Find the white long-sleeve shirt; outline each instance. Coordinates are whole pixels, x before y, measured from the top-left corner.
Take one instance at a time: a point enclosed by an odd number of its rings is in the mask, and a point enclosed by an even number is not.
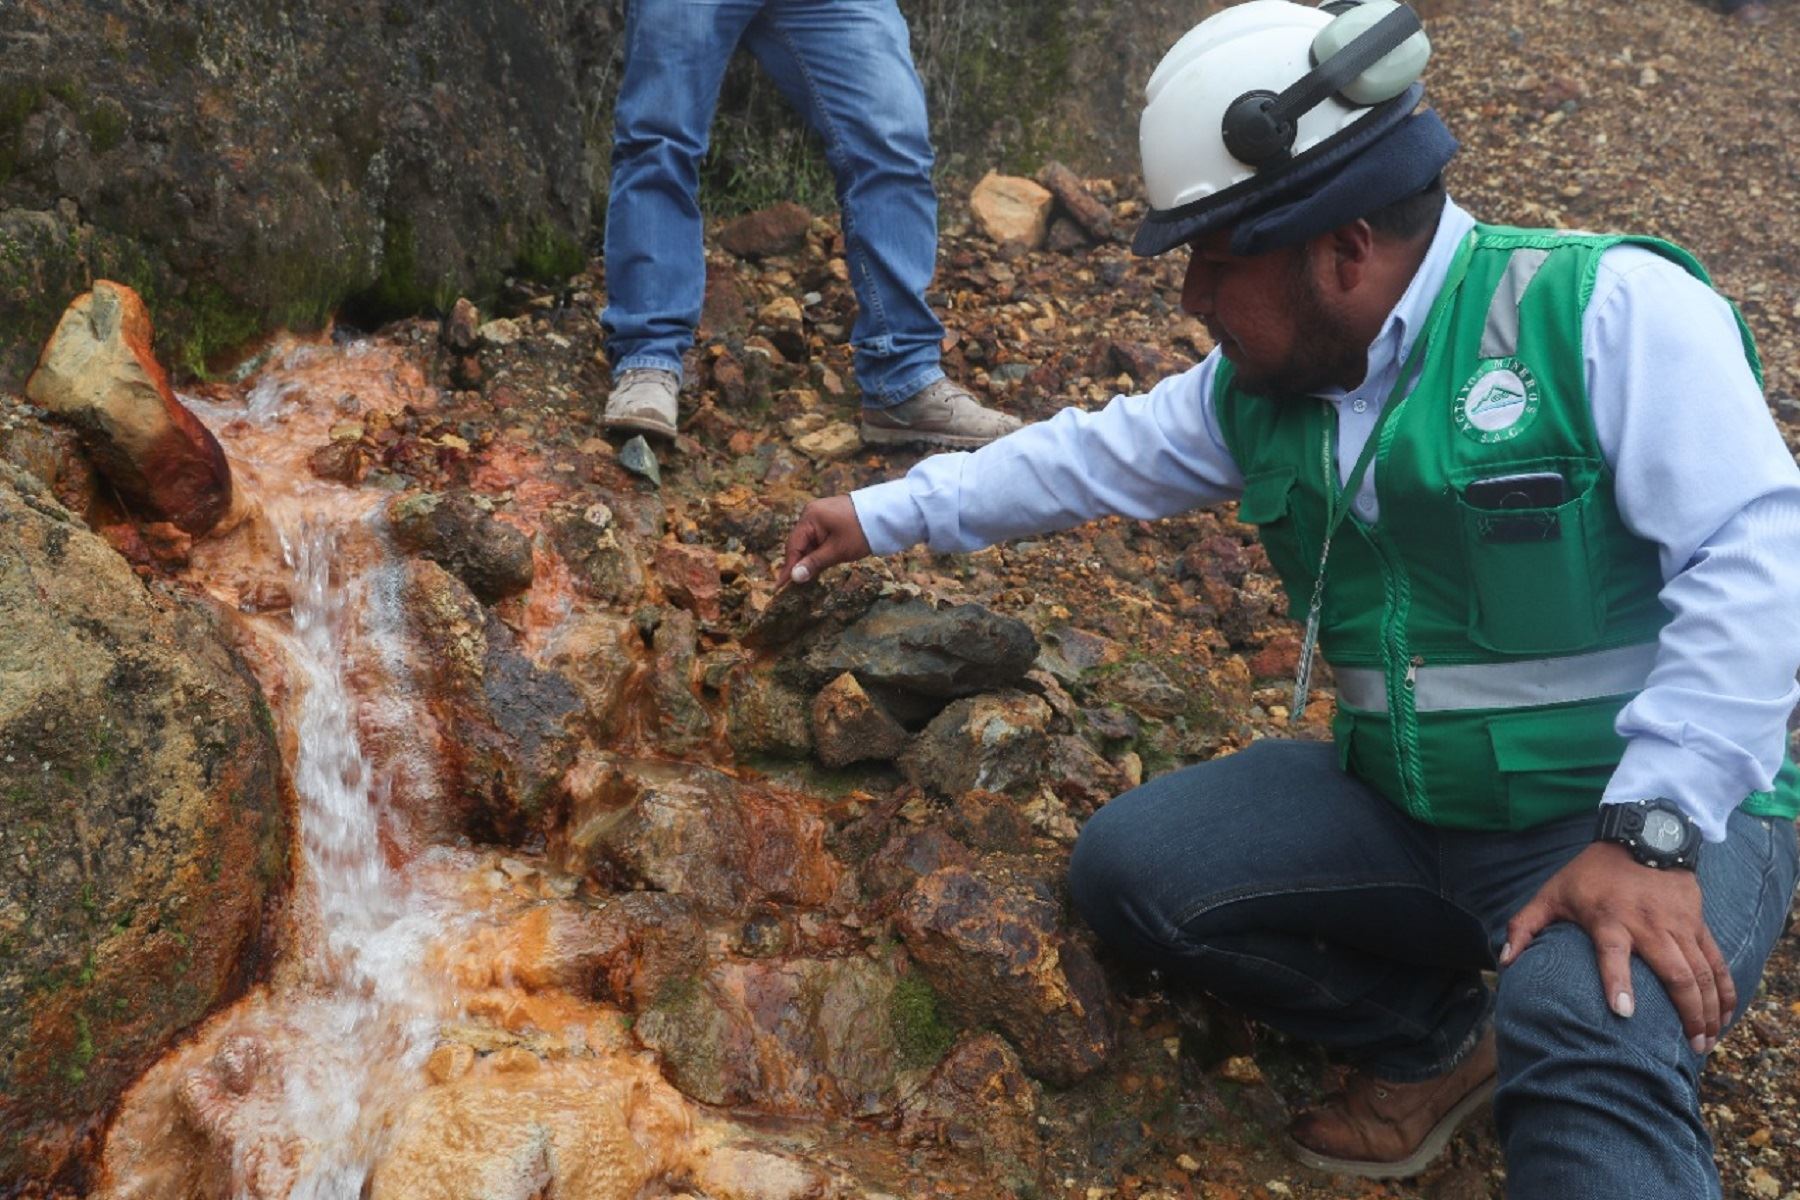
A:
[[[1656,664],[1644,689],[1623,709],[1615,725],[1628,747],[1604,794],[1604,803],[1663,796],[1679,803],[1711,841],[1723,840],[1726,818],[1750,791],[1768,789],[1786,748],[1786,720],[1800,693],[1800,471],[1782,441],[1743,354],[1736,319],[1725,301],[1677,265],[1642,247],[1618,246],[1605,252],[1583,321],[1584,373],[1602,452],[1615,477],[1616,503],[1627,528],[1658,546],[1664,585],[1658,598],[1674,615],[1659,636]],[[1014,537],[1067,528],[1105,514],[1155,519],[1238,497],[1244,480],[1223,439],[1211,395],[1219,355],[1216,350],[1199,365],[1138,395],[1115,397],[1102,411],[1067,410],[973,452],[931,456],[899,479],[855,492],[851,498],[872,550],[883,555],[922,542],[939,551],[968,551]],[[1415,277],[1370,346],[1366,375],[1357,389],[1320,392],[1337,410],[1339,471],[1344,483],[1376,422],[1472,218],[1451,202]],[[1380,519],[1373,469],[1359,487],[1354,511],[1366,522]]]

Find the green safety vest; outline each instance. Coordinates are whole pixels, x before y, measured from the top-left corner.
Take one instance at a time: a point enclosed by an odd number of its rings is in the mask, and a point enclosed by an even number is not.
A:
[[[1663,584],[1655,546],[1624,527],[1594,425],[1583,372],[1581,321],[1604,250],[1625,240],[1648,247],[1710,282],[1689,253],[1662,241],[1477,225],[1460,246],[1421,335],[1426,342],[1414,387],[1384,411],[1372,470],[1382,515],[1375,526],[1348,515],[1332,537],[1320,617],[1320,647],[1339,685],[1334,735],[1342,767],[1419,820],[1454,829],[1520,829],[1594,808],[1625,750],[1613,721],[1649,677],[1660,629],[1672,616],[1656,599]],[[1252,395],[1236,385],[1230,363],[1220,363],[1213,393],[1225,440],[1245,479],[1239,518],[1256,526],[1296,617],[1304,618],[1333,504],[1339,500],[1335,412],[1321,398]],[[1566,486],[1562,504],[1496,510],[1471,506],[1463,491],[1475,479],[1544,472],[1561,474]],[[1746,798],[1747,811],[1793,818],[1800,810],[1800,773],[1786,762],[1773,790]],[[1740,315],[1744,352],[1760,383],[1761,364]]]

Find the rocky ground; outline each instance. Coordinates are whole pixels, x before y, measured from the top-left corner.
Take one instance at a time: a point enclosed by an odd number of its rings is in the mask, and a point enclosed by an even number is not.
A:
[[[606,286],[600,261],[561,289],[513,288],[498,312],[392,326],[378,335],[427,361],[444,398],[433,410],[360,423],[317,451],[314,470],[356,485],[469,493],[503,516],[514,494],[484,486],[481,466],[509,445],[531,453],[567,491],[630,492],[644,554],[664,595],[686,612],[701,670],[744,652],[747,632],[781,615],[772,580],[789,526],[807,500],[893,477],[919,455],[867,453],[855,439],[856,397],[845,343],[854,313],[835,217],[771,213],[712,232],[705,323],[691,360],[679,443],[649,458],[602,435],[595,417],[610,380],[596,325]],[[1426,0],[1436,48],[1431,95],[1466,147],[1449,180],[1455,198],[1487,220],[1650,231],[1692,247],[1744,310],[1761,344],[1771,404],[1791,446],[1800,447],[1800,262],[1793,191],[1800,178],[1800,8],[1783,4],[1755,38],[1694,3],[1654,0],[1635,5],[1516,0]],[[1027,625],[1041,648],[1033,694],[1054,710],[1048,722],[1088,748],[1058,804],[1021,813],[1000,802],[952,803],[955,762],[824,766],[735,714],[717,751],[744,775],[839,801],[825,844],[845,861],[866,861],[865,837],[885,824],[946,828],[963,844],[1013,857],[1038,879],[1055,880],[1080,820],[1109,788],[1289,731],[1286,703],[1298,640],[1266,558],[1229,509],[1152,524],[1117,520],[956,558],[912,550],[874,568],[868,579],[947,603],[973,602]],[[1200,1005],[1173,1005],[1155,985],[1103,961],[1120,1021],[1106,1067],[1043,1094],[1034,1112],[1046,1159],[1037,1184],[1008,1192],[1085,1199],[1379,1197],[1458,1200],[1501,1194],[1501,1168],[1491,1125],[1479,1123],[1424,1177],[1388,1186],[1317,1176],[1292,1165],[1279,1146],[1285,1115],[1336,1070],[1314,1051]],[[997,246],[969,219],[963,184],[947,183],[936,303],[947,324],[945,367],[991,403],[1032,420],[1144,387],[1206,353],[1205,331],[1175,308],[1180,258],[1143,262],[1065,218],[1044,250]],[[1784,938],[1739,1028],[1712,1057],[1705,1098],[1730,1197],[1800,1198],[1800,1136],[1791,1081],[1800,1061],[1800,927]],[[1119,230],[1131,229],[1143,203],[1132,181],[1086,180],[1086,190]],[[1309,707],[1299,736],[1327,737],[1325,692]],[[698,725],[685,733],[696,753],[712,734]]]
[[[1795,258],[1800,10],[1777,6],[1775,23],[1753,36],[1697,5],[1661,0],[1636,6],[1442,0],[1424,5],[1438,46],[1431,94],[1466,148],[1449,179],[1456,199],[1488,220],[1651,231],[1693,247],[1744,310],[1762,345],[1770,401],[1791,445],[1800,445],[1800,258]],[[945,602],[975,601],[1032,627],[1078,709],[1073,725],[1128,779],[1286,733],[1286,685],[1298,644],[1275,582],[1249,531],[1223,511],[1152,524],[1116,520],[955,559],[914,550],[887,563],[892,579]],[[702,630],[702,646],[727,647],[768,599],[785,532],[805,500],[893,477],[918,456],[867,454],[853,436],[856,400],[844,342],[854,314],[835,220],[766,214],[712,238],[705,325],[690,364],[680,444],[657,461],[667,539],[717,553],[724,578],[718,620]],[[1319,1177],[1293,1167],[1278,1148],[1286,1105],[1301,1101],[1334,1070],[1316,1053],[1219,1014],[1177,1012],[1149,980],[1113,974],[1124,1029],[1108,1069],[1048,1099],[1042,1110],[1046,1193],[1076,1197],[1476,1197],[1500,1194],[1502,1173],[1490,1126],[1465,1134],[1444,1163],[1418,1180],[1381,1186]],[[1066,221],[1041,251],[996,246],[970,222],[960,187],[947,187],[936,301],[948,325],[946,367],[990,402],[1032,420],[1143,387],[1205,354],[1206,334],[1174,308],[1181,261],[1134,261],[1118,241],[1095,241]],[[609,380],[595,325],[604,294],[603,263],[558,292],[517,292],[506,324],[488,326],[439,358],[452,397],[435,429],[402,430],[366,447],[375,470],[455,483],[455,458],[441,436],[528,441],[572,477],[609,475],[619,454],[593,420]],[[1706,1075],[1706,1110],[1718,1141],[1728,1197],[1800,1196],[1800,1144],[1791,1085],[1800,1038],[1800,934],[1780,944],[1762,990]],[[838,791],[865,807],[919,802],[917,789],[888,766],[838,770],[770,758],[751,765],[797,787]],[[1131,229],[1142,203],[1131,181],[1086,181],[1119,229]],[[1067,829],[1032,841],[1050,870],[1067,849]],[[388,334],[432,344],[440,330],[423,322]],[[1324,737],[1326,704],[1312,704],[1302,736]]]

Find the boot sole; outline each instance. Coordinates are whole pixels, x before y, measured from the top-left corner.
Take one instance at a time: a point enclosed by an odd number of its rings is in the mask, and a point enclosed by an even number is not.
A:
[[[1439,1157],[1464,1121],[1489,1100],[1496,1086],[1496,1077],[1490,1076],[1450,1109],[1427,1134],[1413,1154],[1402,1160],[1387,1162],[1334,1158],[1311,1150],[1290,1137],[1288,1141],[1292,1156],[1303,1165],[1319,1171],[1375,1180],[1401,1179],[1419,1174]]]
[[[864,444],[882,446],[923,445],[948,449],[972,449],[987,445],[1003,434],[990,437],[882,428],[865,423],[860,426],[860,435]]]
[[[672,441],[677,437],[677,428],[672,424],[666,424],[645,418],[631,417],[610,418],[602,417],[602,427],[610,431],[623,431],[637,433]]]

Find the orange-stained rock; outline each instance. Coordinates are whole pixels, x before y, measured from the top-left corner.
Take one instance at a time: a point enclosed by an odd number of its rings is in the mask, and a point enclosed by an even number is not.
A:
[[[590,803],[573,800],[566,827],[552,844],[552,856],[564,870],[586,873],[613,890],[642,887],[685,897],[705,907],[732,913],[760,901],[823,907],[836,903],[847,888],[843,866],[824,847],[825,824],[808,798],[738,781],[720,772],[692,764],[624,761],[612,763],[613,779],[593,789]]]
[[[948,866],[919,880],[900,907],[896,923],[906,947],[948,1007],[965,1026],[996,1028],[1014,1044],[1031,1074],[1064,1087],[1094,1072],[1110,1058],[1114,1044],[1105,983],[1090,953],[1062,933],[1059,904],[1046,885],[995,869]]]
[[[678,605],[690,611],[703,621],[712,622],[718,620],[721,583],[718,555],[710,548],[662,541],[656,545],[653,558],[654,571],[666,594]]]
[[[0,881],[0,1036],[0,1179],[47,1178],[69,1147],[68,1134],[108,1111],[125,1085],[247,978],[265,899],[280,890],[286,865],[280,760],[263,695],[210,610],[142,583],[119,555],[51,499],[36,479],[0,463],[0,828],[6,850]]]
[[[811,707],[811,723],[816,754],[826,766],[838,767],[865,760],[889,761],[899,756],[906,746],[908,734],[899,722],[870,697],[852,674],[845,673],[835,679],[816,696]]]
[[[979,182],[970,195],[969,204],[971,213],[979,227],[995,242],[1036,248],[1044,242],[1054,201],[1052,193],[1034,181],[990,171]]]
[[[169,521],[195,537],[211,531],[230,511],[233,497],[230,467],[222,448],[209,430],[177,400],[153,352],[150,314],[135,291],[102,279],[70,305],[45,348],[25,390],[34,402],[74,425],[95,464],[129,504],[151,518]]]
[[[687,1095],[704,1102],[784,1115],[871,1114],[890,1106],[903,1066],[903,1051],[895,1014],[895,977],[887,967],[864,957],[714,963],[684,987],[673,988],[635,1022],[635,1034],[663,1056],[671,1080]]]
[[[979,1154],[1011,1194],[1037,1194],[1042,1186],[1044,1154],[1036,1123],[1041,1102],[1037,1086],[1025,1075],[1016,1053],[1001,1037],[989,1031],[967,1036],[954,1047],[919,1089],[909,1094],[899,1106],[901,1137],[910,1142],[936,1143]]]

